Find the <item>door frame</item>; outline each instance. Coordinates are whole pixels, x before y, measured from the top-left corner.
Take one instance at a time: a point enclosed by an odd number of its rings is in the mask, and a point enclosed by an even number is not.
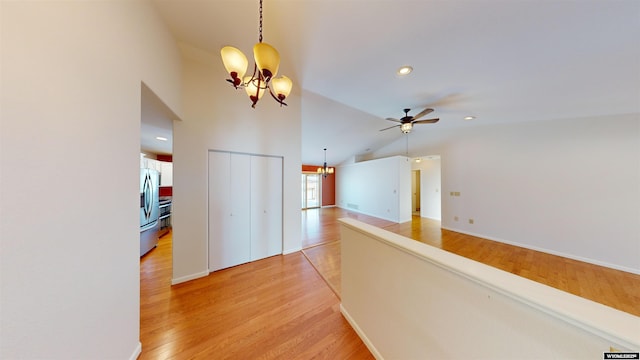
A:
[[[322,206],[322,176],[315,172],[304,171],[300,174],[305,177],[313,175],[318,177],[318,206],[309,207],[307,202],[306,191],[306,187],[307,181],[304,181],[304,184],[300,184],[303,186],[302,191],[303,191],[301,207],[302,210],[321,208]]]

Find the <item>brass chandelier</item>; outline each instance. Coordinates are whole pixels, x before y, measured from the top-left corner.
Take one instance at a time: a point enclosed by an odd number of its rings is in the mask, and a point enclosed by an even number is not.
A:
[[[278,51],[272,46],[263,42],[262,28],[263,16],[263,1],[260,0],[259,15],[259,42],[254,45],[253,50],[255,61],[253,75],[244,77],[247,69],[248,63],[247,57],[237,48],[230,46],[226,46],[221,49],[221,56],[225,67],[231,78],[226,80],[236,88],[244,88],[252,103],[253,109],[266,91],[281,105],[287,105],[284,101],[289,94],[292,88],[292,81],[284,75],[276,79],[280,61],[280,57]]]

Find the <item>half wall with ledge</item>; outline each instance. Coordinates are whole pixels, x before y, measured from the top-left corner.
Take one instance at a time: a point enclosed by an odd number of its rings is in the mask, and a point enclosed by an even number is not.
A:
[[[341,311],[377,359],[467,359],[602,359],[604,353],[612,351],[635,352],[640,351],[640,317],[629,314],[413,240],[349,218],[341,219],[342,272]]]

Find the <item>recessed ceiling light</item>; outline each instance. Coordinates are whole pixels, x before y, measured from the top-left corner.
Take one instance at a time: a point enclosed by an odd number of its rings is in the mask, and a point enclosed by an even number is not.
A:
[[[402,66],[397,70],[397,74],[403,76],[403,75],[407,75],[412,72],[413,68],[410,66]]]
[[[158,136],[159,137],[156,137],[157,140],[164,141],[168,141],[168,140],[167,138]]]
[[[416,158],[415,161],[416,163],[420,163],[421,162],[421,158]]]
[[[467,116],[463,118],[465,119],[463,120],[472,120],[476,118],[473,116]]]

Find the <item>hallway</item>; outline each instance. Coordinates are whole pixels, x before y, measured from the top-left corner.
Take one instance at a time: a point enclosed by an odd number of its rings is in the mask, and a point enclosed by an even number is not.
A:
[[[172,232],[160,238],[158,246],[140,259],[140,336],[142,352],[138,359],[204,359],[339,359],[368,360],[374,358],[340,312],[339,300],[300,252],[283,256],[279,255],[214,272],[208,276],[171,286],[172,262]]]

